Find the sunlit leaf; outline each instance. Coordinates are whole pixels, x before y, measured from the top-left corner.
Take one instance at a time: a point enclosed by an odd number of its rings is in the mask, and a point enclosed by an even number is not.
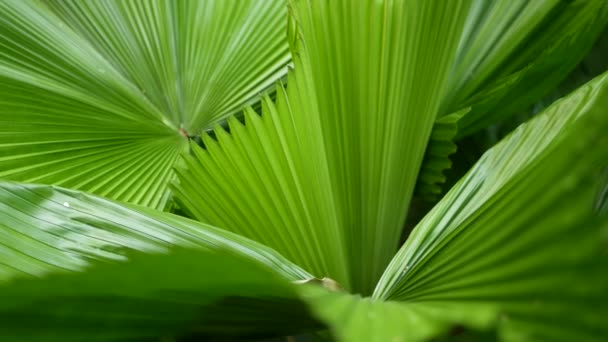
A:
[[[290,28],[295,70],[288,80],[287,96],[279,92],[276,107],[267,99],[261,119],[249,110],[244,127],[234,121],[230,128],[230,136],[221,130],[216,131],[217,143],[210,138],[203,138],[206,150],[195,149],[195,157],[187,157],[187,169],[180,172],[180,184],[175,187],[178,201],[184,209],[200,220],[234,231],[267,244],[320,277],[329,276],[348,289],[368,295],[395,251],[426,146],[435,120],[468,5],[468,1],[453,1],[448,4],[424,1],[398,1],[386,0],[352,6],[349,1],[293,1]]]
[[[608,74],[604,74],[553,105],[488,151],[472,169],[418,225],[386,271],[375,292],[375,297],[409,302],[444,301],[451,303],[498,304],[499,330],[504,340],[603,341],[608,334],[604,320],[608,312],[608,274],[604,271],[608,265],[606,250],[608,217],[600,215],[594,207],[599,190],[600,173],[608,164],[608,137],[605,133],[608,128]]]
[[[0,178],[26,182],[52,184],[84,190],[111,198],[163,209],[168,201],[167,183],[174,178],[171,168],[178,163],[178,155],[188,149],[186,136],[197,134],[240,108],[285,74],[289,56],[285,37],[286,7],[282,0],[163,1],[159,0],[131,1],[110,0],[92,1],[31,1],[10,0],[0,2],[0,152]]]
[[[126,260],[124,254],[131,250],[154,253],[166,251],[173,246],[215,248],[228,249],[264,263],[288,279],[294,280],[310,278],[309,274],[287,261],[275,252],[257,243],[229,232],[178,216],[143,207],[122,204],[75,191],[48,186],[26,185],[0,181],[0,282],[19,276],[41,276],[49,273],[63,271],[76,271],[87,267],[90,261],[97,260],[117,261]]]
[[[305,304],[296,293],[291,281],[311,278],[309,274],[266,247],[232,233],[177,216],[134,205],[126,205],[74,191],[45,186],[0,182],[0,328],[0,340],[62,341],[103,340],[131,341],[146,338],[196,335],[245,336],[283,335],[323,327],[311,317]]]
[[[332,334],[338,341],[359,342],[380,342],[384,341],[401,342],[429,341],[431,337],[449,336],[455,326],[464,324],[475,329],[486,330],[495,322],[493,306],[453,304],[447,303],[405,303],[394,301],[379,301],[354,295],[326,291],[313,287],[303,289],[304,298],[311,308],[312,313],[329,327]]]
[[[190,337],[205,340],[211,336],[232,337],[281,336],[324,327],[311,316],[291,284],[271,270],[254,261],[220,248],[215,250],[177,250],[167,255],[151,254],[133,254],[127,263],[97,265],[81,273],[54,274],[41,279],[19,279],[0,286],[0,336],[1,340],[36,341],[133,341],[170,339],[180,337]]]

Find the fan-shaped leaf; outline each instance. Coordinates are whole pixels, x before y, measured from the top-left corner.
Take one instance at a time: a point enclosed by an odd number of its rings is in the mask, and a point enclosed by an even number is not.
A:
[[[80,270],[92,260],[125,260],[124,254],[131,249],[146,252],[162,252],[173,246],[219,248],[229,249],[268,265],[287,278],[293,280],[309,278],[309,274],[294,265],[287,262],[275,252],[257,243],[229,232],[174,215],[139,206],[125,205],[79,192],[49,186],[29,185],[0,181],[0,252],[0,282],[21,275],[41,276],[50,272]]]
[[[447,336],[454,324],[465,324],[476,329],[488,329],[494,322],[494,316],[495,308],[491,306],[474,305],[474,315],[471,306],[459,304],[455,305],[447,303],[405,303],[394,301],[379,301],[354,295],[326,291],[322,289],[310,287],[301,290],[306,301],[310,306],[313,314],[326,324],[332,333],[339,341],[358,342],[380,342],[385,341],[404,342],[429,341],[431,337]]]
[[[321,327],[310,315],[290,281],[311,278],[309,274],[266,247],[226,231],[170,214],[142,207],[121,204],[86,194],[54,187],[0,182],[0,318],[0,340],[57,341],[108,340],[131,341],[151,337],[197,335],[226,335],[237,336],[296,333],[301,330]]]
[[[580,0],[572,1],[478,0],[473,3],[459,47],[458,57],[451,74],[448,94],[442,106],[444,115],[462,108],[471,107],[471,111],[460,120],[458,136],[467,135],[525,109],[558,85],[585,56],[602,30],[608,25],[608,3],[604,1],[592,1]]]
[[[181,171],[177,194],[181,205],[199,219],[240,233],[268,244],[317,275],[333,277],[346,288],[368,294],[395,251],[426,145],[428,141],[468,3],[464,1],[453,1],[448,4],[423,1],[396,1],[386,0],[354,6],[348,1],[294,1],[290,37],[294,52],[295,71],[289,80],[288,96],[280,95],[276,108],[268,100],[261,120],[250,112],[244,128],[235,123],[231,128],[232,138],[218,130],[218,144],[206,139],[206,152],[198,151],[195,159],[188,158],[188,171]],[[265,231],[253,231],[264,224]]]
[[[101,1],[28,1],[10,0],[0,2],[0,168],[0,178],[27,182],[51,184],[84,190],[108,197],[162,209],[168,201],[167,183],[173,178],[172,168],[177,162],[179,154],[188,148],[186,136],[195,134],[231,114],[285,74],[289,56],[285,37],[285,6],[282,0],[241,1],[235,0],[209,1],[166,1],[156,0],[134,1],[105,0]]]
[[[388,268],[375,292],[375,297],[414,302],[433,302],[494,304],[500,307],[500,333],[505,340],[600,341],[607,339],[608,331],[604,321],[608,311],[608,277],[605,270],[608,265],[605,232],[608,226],[608,217],[601,217],[594,206],[599,188],[598,176],[608,161],[608,137],[605,133],[608,128],[608,74],[604,74],[550,107],[540,115],[521,127],[485,154],[473,168],[420,223]]]

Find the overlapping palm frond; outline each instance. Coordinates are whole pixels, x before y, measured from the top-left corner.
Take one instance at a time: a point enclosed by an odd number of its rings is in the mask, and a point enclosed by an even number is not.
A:
[[[0,340],[47,341],[106,341],[270,338],[312,332],[337,341],[427,341],[433,338],[488,338],[510,341],[604,341],[608,336],[608,307],[606,181],[608,153],[608,73],[598,77],[527,122],[487,152],[414,229],[401,250],[397,251],[412,194],[435,195],[455,139],[515,112],[556,84],[581,58],[608,19],[608,5],[602,1],[377,0],[354,4],[349,0],[293,1],[219,1],[24,1],[0,1],[0,180],[0,209]],[[202,222],[162,212],[173,199],[182,213]],[[232,114],[256,100],[255,110],[247,106],[243,122]],[[272,96],[259,96],[274,85]],[[286,73],[292,55],[294,69]]]
[[[602,341],[608,334],[605,323],[608,286],[606,247],[606,232],[608,217],[599,213],[596,204],[601,173],[608,161],[608,137],[605,133],[608,126],[608,74],[604,74],[553,105],[537,117],[522,126],[486,153],[471,170],[418,225],[391,264],[376,289],[375,297],[419,303],[432,302],[493,304],[499,306],[500,320],[498,326],[503,340]]]
[[[54,341],[58,340],[73,341],[91,340],[108,341],[137,340],[159,336],[216,335],[244,336],[262,334],[287,334],[322,326],[308,312],[291,281],[311,278],[310,274],[264,246],[226,231],[177,216],[143,207],[122,204],[71,190],[46,186],[0,182],[0,322],[0,338],[8,340]],[[240,322],[238,328],[224,329],[236,321]]]
[[[443,102],[442,116],[470,106],[472,110],[459,121],[459,137],[469,134],[524,110],[558,85],[585,56],[603,29],[608,27],[608,3],[601,1],[563,1],[553,0],[540,2],[520,0],[475,0],[469,14],[450,79],[449,91]]]
[[[286,97],[280,89],[276,107],[267,100],[261,120],[250,110],[245,127],[233,122],[230,138],[221,130],[217,130],[218,143],[204,138],[207,151],[199,151],[194,158],[188,158],[188,171],[181,171],[176,193],[179,203],[196,218],[240,233],[267,244],[321,276],[330,276],[355,292],[368,293],[395,251],[420,164],[440,104],[438,96],[443,90],[467,8],[467,2],[411,4],[407,2],[389,1],[352,7],[344,1],[328,2],[296,2],[293,7],[292,45],[296,68],[290,79]],[[252,227],[263,225],[265,230],[256,230]]]
[[[0,21],[2,25],[0,42],[0,178],[26,182],[52,184],[88,191],[111,198],[163,209],[169,200],[167,185],[173,177],[172,169],[178,162],[178,155],[188,149],[187,136],[196,134],[236,111],[285,74],[289,56],[287,44],[284,37],[286,12],[282,1],[163,1],[157,0],[133,1],[26,1],[11,0],[0,3]]]

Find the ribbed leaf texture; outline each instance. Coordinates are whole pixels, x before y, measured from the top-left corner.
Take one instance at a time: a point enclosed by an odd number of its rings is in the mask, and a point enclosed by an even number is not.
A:
[[[310,278],[309,274],[266,247],[231,233],[184,218],[138,206],[125,205],[77,192],[54,187],[0,182],[0,339],[26,341],[127,341],[192,336],[202,339],[211,336],[237,337],[285,335],[322,327],[311,315],[290,281]]]
[[[462,108],[471,107],[471,111],[460,120],[458,137],[468,135],[526,109],[556,87],[586,55],[603,29],[608,27],[608,2],[580,0],[571,1],[483,0],[474,0],[459,46],[458,56],[451,73],[449,89],[442,105],[442,115],[449,114]]]
[[[0,339],[10,341],[149,341],[184,339],[209,340],[214,338],[231,339],[280,336],[299,333],[303,331],[322,328],[322,324],[312,317],[307,307],[291,284],[270,269],[251,259],[221,248],[213,250],[175,250],[168,254],[130,254],[128,263],[96,265],[82,273],[53,274],[41,279],[18,279],[0,286]]]
[[[471,108],[467,108],[463,110],[440,118],[435,122],[425,154],[416,185],[415,192],[415,196],[419,197],[429,202],[433,202],[437,201],[442,193],[442,185],[447,180],[443,172],[450,168],[452,164],[450,157],[457,149],[454,139],[458,131],[458,122]]]
[[[186,136],[196,134],[236,111],[285,74],[290,57],[285,36],[286,8],[282,0],[163,1],[159,0],[131,1],[110,0],[90,1],[30,1],[9,0],[0,2],[0,146],[0,178],[26,182],[51,184],[89,191],[106,197],[163,209],[169,200],[167,184],[174,177],[172,170],[180,154],[188,149]]]
[[[240,233],[267,244],[320,277],[329,275],[351,291],[368,294],[395,252],[426,146],[436,117],[461,28],[468,9],[468,1],[454,1],[449,3],[385,0],[355,6],[345,1],[294,1],[291,8],[290,39],[293,50],[295,69],[288,82],[287,97],[279,93],[276,107],[266,99],[266,108],[260,120],[250,110],[244,129],[235,122],[231,127],[231,138],[218,129],[218,144],[205,137],[206,152],[195,152],[195,158],[187,157],[188,169],[180,172],[180,184],[176,186],[176,195],[181,206],[200,220]],[[263,225],[265,230],[253,230]]]
[[[40,276],[57,271],[76,271],[86,267],[90,260],[125,261],[124,254],[131,250],[154,253],[163,252],[174,246],[205,248],[209,249],[220,248],[229,249],[265,263],[289,279],[296,280],[311,277],[294,264],[287,263],[275,252],[257,243],[229,232],[178,216],[138,206],[120,204],[116,202],[70,190],[41,185],[26,185],[8,182],[0,182],[0,231],[1,237],[0,283],[20,275]]]
[[[499,307],[497,313],[500,336],[507,341],[545,340],[556,341],[603,341],[608,335],[608,327],[604,324],[608,306],[608,276],[605,271],[608,261],[606,252],[608,216],[601,214],[596,205],[601,188],[600,175],[608,160],[608,137],[605,133],[608,128],[608,74],[604,74],[565,98],[557,102],[488,151],[472,169],[419,224],[390,265],[376,289],[375,297],[416,303],[433,302],[494,304]]]

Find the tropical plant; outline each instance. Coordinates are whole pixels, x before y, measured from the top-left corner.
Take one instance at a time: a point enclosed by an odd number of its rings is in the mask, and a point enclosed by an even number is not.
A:
[[[608,72],[599,75],[529,119],[491,148],[444,195],[442,186],[456,142],[521,113],[557,87],[579,63],[608,24],[608,1],[440,0],[290,0],[106,0],[84,1],[0,0],[0,339],[10,341],[157,341],[281,338],[293,340],[389,341],[460,340],[549,341],[605,341],[608,337],[608,108]],[[434,205],[411,232],[403,227],[414,197]]]

